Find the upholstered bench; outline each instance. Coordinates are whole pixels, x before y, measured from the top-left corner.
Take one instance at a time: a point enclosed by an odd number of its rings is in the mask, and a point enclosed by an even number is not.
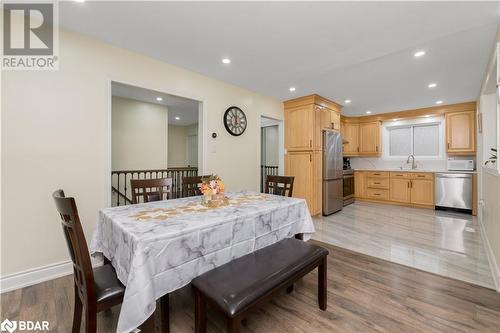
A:
[[[327,256],[329,252],[324,248],[295,239],[286,239],[239,258],[203,274],[196,278],[192,282],[195,294],[195,333],[206,333],[206,309],[208,304],[216,307],[226,316],[228,325],[228,332],[233,333],[240,332],[240,324],[246,312],[272,297],[277,292],[283,289],[293,287],[294,282],[318,267],[318,298],[320,310],[326,310],[327,304]]]

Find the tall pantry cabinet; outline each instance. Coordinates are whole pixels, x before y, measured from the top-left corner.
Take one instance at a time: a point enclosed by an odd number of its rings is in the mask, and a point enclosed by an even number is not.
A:
[[[317,95],[310,95],[284,102],[285,122],[285,175],[295,176],[293,192],[293,197],[304,198],[307,202],[311,215],[316,215],[322,213],[322,129],[340,130],[340,117],[341,105]]]

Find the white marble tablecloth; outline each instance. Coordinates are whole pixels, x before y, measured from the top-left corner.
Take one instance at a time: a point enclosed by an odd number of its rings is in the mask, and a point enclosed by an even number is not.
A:
[[[208,209],[201,205],[201,197],[195,197],[116,207],[101,210],[90,248],[92,253],[101,252],[109,259],[116,270],[118,278],[126,286],[126,290],[118,322],[117,332],[128,333],[145,321],[156,309],[156,300],[162,296],[189,284],[191,280],[205,272],[244,255],[299,233],[303,233],[306,241],[314,232],[314,226],[305,200],[250,192],[226,193],[231,202],[228,206],[212,209]]]

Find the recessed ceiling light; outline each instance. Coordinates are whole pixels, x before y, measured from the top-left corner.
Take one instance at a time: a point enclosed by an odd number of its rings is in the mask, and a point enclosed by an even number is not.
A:
[[[181,117],[177,116],[176,115],[175,120],[180,120],[180,118]]]
[[[347,104],[351,103],[351,100],[347,99],[345,101],[346,105]]]
[[[416,57],[420,57],[426,54],[426,52],[421,50],[422,51],[418,51],[414,53],[415,58]]]
[[[73,0],[76,2],[80,2],[81,3],[85,2],[85,0]]]
[[[443,101],[441,100],[439,100],[435,102],[435,104],[439,104],[438,105],[443,103]]]
[[[295,92],[296,90],[296,88],[294,87],[290,87],[289,90],[291,92]]]
[[[223,58],[222,61],[223,64],[230,64],[231,62],[232,61],[228,58]]]
[[[398,119],[396,118],[394,118],[393,121],[398,121]]]
[[[430,83],[429,85],[428,83],[428,88],[434,88],[438,85],[435,83]]]
[[[366,114],[371,114],[373,112],[371,111],[366,111]]]
[[[157,102],[158,101],[162,101],[164,99],[161,97],[156,97]]]
[[[431,116],[429,115],[425,115],[426,116],[423,116],[427,118]]]

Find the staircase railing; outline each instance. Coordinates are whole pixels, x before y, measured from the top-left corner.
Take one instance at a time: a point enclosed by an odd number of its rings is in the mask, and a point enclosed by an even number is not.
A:
[[[182,197],[182,178],[185,177],[198,176],[198,167],[187,167],[180,167],[152,170],[119,170],[111,172],[112,182],[111,190],[112,192],[112,205],[117,206],[131,204],[132,202],[132,193],[130,187],[130,179],[147,179],[172,178],[172,198],[178,198]]]
[[[264,192],[265,186],[266,177],[269,175],[278,175],[278,166],[273,166],[261,165],[261,192]]]

